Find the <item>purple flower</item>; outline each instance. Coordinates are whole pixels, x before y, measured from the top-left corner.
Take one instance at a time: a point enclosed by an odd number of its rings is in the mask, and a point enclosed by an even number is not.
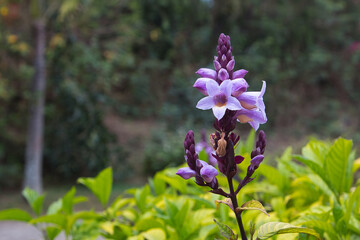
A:
[[[251,158],[251,162],[248,168],[248,172],[254,172],[259,166],[262,161],[263,161],[264,157],[263,155],[258,155],[252,159]]]
[[[185,179],[190,179],[188,178],[194,177],[196,176],[196,172],[188,167],[184,167],[184,168],[177,169],[179,170],[175,173]]]
[[[223,81],[220,85],[215,81],[211,80],[206,82],[206,89],[209,96],[201,99],[198,103],[196,107],[203,110],[212,109],[215,117],[219,120],[224,116],[226,109],[233,110],[239,110],[243,108],[240,103],[236,98],[231,96],[232,86],[231,80],[227,80]]]
[[[255,130],[256,131],[261,123],[262,124],[267,123],[267,119],[265,111],[265,105],[263,101],[263,96],[265,92],[266,88],[266,83],[267,82],[263,81],[263,85],[261,91],[253,92],[244,92],[236,97],[240,102],[243,108],[236,113],[237,119],[242,123],[249,123]]]
[[[200,169],[200,174],[202,178],[203,178],[206,183],[211,183],[213,180],[218,174],[218,170],[212,166],[201,160],[197,160],[197,165]]]

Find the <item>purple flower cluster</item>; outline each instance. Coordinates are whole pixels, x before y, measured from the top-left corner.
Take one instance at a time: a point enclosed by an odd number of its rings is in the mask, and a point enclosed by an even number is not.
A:
[[[203,110],[212,109],[215,117],[219,120],[223,118],[227,109],[235,112],[235,116],[240,123],[248,123],[256,130],[258,129],[260,124],[264,124],[267,120],[263,98],[266,88],[266,83],[264,80],[261,91],[247,92],[248,84],[244,78],[248,71],[241,69],[234,72],[235,61],[232,55],[232,49],[229,36],[221,34],[218,41],[217,52],[218,55],[214,57],[214,64],[215,70],[206,68],[200,68],[196,73],[201,77],[196,80],[193,86],[206,96],[199,101],[196,107]]]

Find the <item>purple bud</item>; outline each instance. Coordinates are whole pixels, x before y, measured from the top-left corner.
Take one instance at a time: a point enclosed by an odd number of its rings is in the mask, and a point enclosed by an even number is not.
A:
[[[200,171],[200,175],[201,175],[205,182],[209,183],[213,181],[213,180],[218,174],[218,173],[217,169],[210,165],[205,165],[207,166],[203,166]]]
[[[221,64],[218,62],[220,61],[214,60],[214,66],[217,72],[218,71],[221,69]]]
[[[197,89],[202,93],[205,95],[209,95],[208,94],[206,86],[206,82],[210,81],[214,81],[212,79],[208,78],[198,78],[194,84],[193,87]],[[215,73],[216,75],[216,71],[214,71]],[[216,77],[215,78],[216,80]]]
[[[177,172],[176,174],[180,176],[185,179],[188,179],[192,177],[196,176],[196,172],[188,167],[183,167],[185,168],[180,168]]]
[[[224,63],[227,59],[225,54],[223,54],[221,58],[221,59]]]
[[[229,49],[226,54],[227,59],[231,59],[232,55],[232,51]]]
[[[264,157],[263,155],[259,155],[255,157],[251,160],[251,163],[248,169],[249,172],[249,170],[251,171],[255,171],[259,166],[262,161],[263,161]]]
[[[217,75],[216,71],[208,68],[201,68],[195,73],[201,76],[203,78],[208,78],[216,80]]]
[[[228,71],[232,71],[234,67],[235,63],[235,60],[230,60],[226,66],[226,68]]]
[[[245,79],[243,78],[232,79],[232,95],[236,97],[237,97],[247,90],[247,89],[249,86]]]
[[[229,79],[229,75],[227,71],[228,70],[226,70],[223,68],[221,68],[218,73],[218,78],[222,81]]]
[[[240,78],[244,78],[245,76],[248,72],[248,71],[244,69],[240,69],[240,70],[235,71],[232,76],[233,79]]]
[[[225,54],[227,51],[227,47],[223,45],[222,45],[221,49],[221,53]]]

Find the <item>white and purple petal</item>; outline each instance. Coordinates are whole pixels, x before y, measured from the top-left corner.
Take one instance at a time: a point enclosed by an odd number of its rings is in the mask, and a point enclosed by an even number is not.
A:
[[[195,73],[198,74],[200,77],[205,78],[209,78],[215,80],[216,80],[217,74],[217,72],[215,70],[207,68],[201,68]]]
[[[228,100],[226,106],[229,110],[241,110],[242,108],[242,107],[239,101],[234,97],[230,96],[229,98],[228,96]]]
[[[222,82],[220,86],[220,91],[224,93],[227,97],[231,96],[232,86],[232,81],[230,80],[226,80]]]
[[[219,120],[222,119],[225,114],[226,110],[226,106],[219,107],[215,106],[212,108],[214,116]]]
[[[199,100],[199,101],[196,106],[196,108],[203,110],[207,110],[213,108],[215,104],[214,103],[213,97],[208,96],[206,97],[205,97]]]
[[[188,167],[183,167],[185,168],[180,168],[176,173],[176,174],[185,179],[190,179],[188,178],[194,177],[196,176],[196,172]]]
[[[220,92],[220,88],[219,84],[215,81],[207,81],[206,84],[206,88],[209,95],[210,96],[212,97],[216,95]]]

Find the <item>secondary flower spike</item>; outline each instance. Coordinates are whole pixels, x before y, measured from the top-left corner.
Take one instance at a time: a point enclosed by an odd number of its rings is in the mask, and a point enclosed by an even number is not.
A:
[[[238,121],[242,123],[249,123],[256,131],[259,127],[259,125],[267,122],[267,119],[265,111],[265,105],[263,101],[263,96],[266,89],[266,83],[264,80],[261,91],[248,92],[247,90],[249,86],[247,82],[244,78],[248,71],[244,69],[234,71],[235,63],[234,57],[232,55],[232,48],[229,35],[221,34],[219,37],[217,48],[217,56],[214,57],[214,66],[215,70],[207,68],[201,68],[196,72],[200,77],[195,82],[193,86],[206,96],[197,103],[197,108],[204,110],[212,109],[215,117],[219,120],[223,118],[227,109],[235,112],[235,116]]]

